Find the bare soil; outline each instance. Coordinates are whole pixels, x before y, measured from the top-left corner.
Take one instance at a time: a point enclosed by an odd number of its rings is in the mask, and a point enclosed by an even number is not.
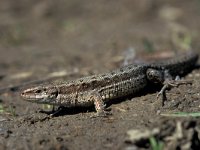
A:
[[[183,85],[177,88],[174,88],[167,92],[168,99],[162,108],[160,101],[156,99],[157,89],[153,92],[142,94],[138,96],[123,99],[118,102],[114,102],[107,106],[113,114],[107,118],[102,117],[91,118],[95,113],[94,109],[65,110],[62,114],[49,119],[48,114],[38,112],[39,110],[44,109],[43,105],[30,103],[23,101],[20,95],[21,90],[45,82],[58,82],[66,80],[71,80],[83,76],[100,73],[117,68],[122,64],[127,54],[128,49],[135,49],[131,52],[136,52],[137,61],[148,61],[148,58],[157,58],[175,51],[182,52],[191,47],[200,54],[200,46],[199,42],[200,36],[200,2],[197,0],[164,0],[160,1],[156,0],[109,0],[95,1],[83,0],[70,0],[66,1],[60,0],[55,1],[53,0],[46,1],[36,0],[21,0],[15,1],[1,0],[0,11],[0,119],[0,149],[52,149],[124,149],[128,150],[133,149],[151,149],[152,144],[149,144],[149,138],[153,136],[159,142],[164,142],[164,149],[198,149],[200,146],[200,132],[199,128],[200,124],[198,117],[175,117],[163,115],[175,112],[200,112],[200,70],[196,69],[183,78],[193,80],[193,85]],[[136,130],[142,132],[146,130],[152,131],[157,128],[160,133],[144,138],[140,138],[136,141],[131,139],[128,134],[130,130]],[[67,75],[59,77],[64,71]]]

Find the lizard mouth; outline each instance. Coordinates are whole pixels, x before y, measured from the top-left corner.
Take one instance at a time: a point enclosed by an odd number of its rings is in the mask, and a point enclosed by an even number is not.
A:
[[[30,101],[35,101],[39,100],[44,99],[44,95],[41,94],[35,91],[37,90],[34,88],[33,89],[29,89],[22,91],[21,96],[23,99]]]

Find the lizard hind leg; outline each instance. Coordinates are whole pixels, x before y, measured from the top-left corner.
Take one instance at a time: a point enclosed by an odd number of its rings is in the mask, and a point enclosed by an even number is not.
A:
[[[192,81],[190,80],[181,80],[179,76],[176,76],[175,80],[168,70],[158,69],[153,69],[151,68],[147,70],[147,76],[148,80],[154,83],[159,83],[163,84],[163,86],[159,93],[157,95],[157,99],[161,96],[162,103],[162,107],[164,105],[164,101],[167,99],[166,94],[166,90],[171,88],[173,87],[177,87],[184,84],[192,84]]]
[[[173,87],[177,87],[184,84],[192,84],[192,80],[181,80],[177,78],[174,80],[165,80],[164,84],[163,82],[164,85],[160,91],[157,95],[157,100],[161,95],[162,97],[162,107],[164,105],[164,101],[167,99],[166,96],[166,90],[172,88]]]

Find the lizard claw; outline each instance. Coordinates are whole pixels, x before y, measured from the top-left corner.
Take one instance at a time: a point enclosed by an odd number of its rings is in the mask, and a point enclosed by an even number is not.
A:
[[[110,115],[112,115],[112,113],[104,110],[103,111],[99,111],[95,114],[91,116],[91,118],[102,117],[106,117]]]
[[[163,107],[164,105],[164,101],[167,99],[166,96],[165,90],[161,90],[157,95],[157,99],[158,101],[159,97],[161,97],[162,105]]]
[[[168,88],[177,87],[180,85],[186,84],[190,84],[193,82],[190,80],[169,80],[165,82],[164,85],[160,91],[157,95],[157,100],[161,95],[162,97],[162,105],[164,105],[164,101],[167,99],[166,95],[166,91]]]
[[[104,110],[102,111],[97,112],[97,116],[102,117],[107,117],[107,116],[112,114],[112,113]]]
[[[156,98],[158,99],[163,93],[161,91],[157,94]]]

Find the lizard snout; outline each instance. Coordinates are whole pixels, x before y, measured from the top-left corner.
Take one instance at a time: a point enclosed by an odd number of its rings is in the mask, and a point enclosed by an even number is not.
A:
[[[38,103],[53,103],[56,98],[58,95],[58,91],[56,87],[52,86],[37,86],[39,87],[31,88],[27,89],[21,92],[21,96],[24,100]]]

